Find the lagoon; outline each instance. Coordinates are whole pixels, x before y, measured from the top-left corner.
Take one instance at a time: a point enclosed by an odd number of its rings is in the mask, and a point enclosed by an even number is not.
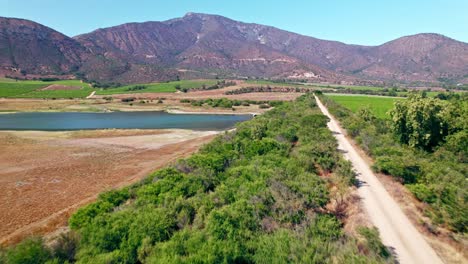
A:
[[[231,128],[237,123],[251,119],[252,115],[216,114],[172,114],[165,112],[153,112],[122,112],[100,113],[64,112],[26,112],[0,115],[0,130],[32,130],[55,131],[78,130],[115,129],[171,129],[169,128],[200,130],[223,130]]]

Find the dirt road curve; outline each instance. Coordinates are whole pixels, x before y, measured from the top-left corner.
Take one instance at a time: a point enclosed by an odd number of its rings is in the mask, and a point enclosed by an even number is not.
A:
[[[381,238],[384,244],[394,250],[394,253],[400,263],[413,263],[417,264],[422,263],[443,263],[432,248],[428,244],[402,211],[398,205],[391,197],[363,159],[353,147],[343,133],[338,123],[330,114],[323,104],[316,98],[319,107],[324,114],[332,120],[328,124],[329,129],[332,131],[339,144],[339,148],[344,154],[345,158],[351,161],[361,183],[358,192],[363,202],[364,207],[371,221],[379,230]]]

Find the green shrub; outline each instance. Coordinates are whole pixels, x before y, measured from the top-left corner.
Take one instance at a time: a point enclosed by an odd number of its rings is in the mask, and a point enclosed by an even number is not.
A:
[[[129,97],[125,98],[122,98],[121,101],[124,102],[131,102],[135,101],[136,98],[134,97]]]
[[[423,184],[411,184],[407,185],[407,187],[416,197],[417,198],[422,201],[428,203],[433,203],[435,202],[437,198],[433,190],[429,189],[429,187]]]
[[[40,264],[44,263],[52,257],[52,255],[49,249],[47,249],[43,243],[42,239],[36,238],[27,239],[19,244],[17,246],[6,251],[5,256],[5,263],[10,264]]]
[[[358,229],[359,234],[363,236],[365,238],[366,246],[369,250],[376,253],[381,257],[384,259],[390,258],[391,257],[391,253],[389,249],[382,243],[379,237],[379,233],[377,229],[375,228],[370,228],[362,227]]]
[[[400,178],[404,183],[409,184],[414,183],[420,178],[422,173],[420,165],[404,157],[383,156],[377,158],[375,162],[374,167],[377,171]]]

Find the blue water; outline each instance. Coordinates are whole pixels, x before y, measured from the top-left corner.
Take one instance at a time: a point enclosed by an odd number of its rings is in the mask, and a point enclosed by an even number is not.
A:
[[[251,115],[230,115],[184,114],[171,114],[164,112],[128,112],[94,113],[62,112],[57,113],[43,112],[30,112],[26,113],[0,114],[0,130],[42,130],[47,131],[80,130],[107,129],[115,128],[118,129],[160,129],[171,128],[201,130],[223,130],[231,128],[237,123],[251,119]]]

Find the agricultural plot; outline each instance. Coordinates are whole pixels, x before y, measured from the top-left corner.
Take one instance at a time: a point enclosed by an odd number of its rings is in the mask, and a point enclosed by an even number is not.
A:
[[[0,97],[9,98],[83,98],[89,95],[94,90],[86,83],[84,83],[79,80],[70,80],[48,81],[39,81],[35,80],[29,81],[23,81],[21,80],[17,81],[9,79],[0,79]]]
[[[204,85],[207,87],[217,84],[217,80],[183,80],[181,81],[177,81],[162,83],[135,84],[114,88],[103,89],[96,92],[97,95],[103,95],[139,93],[166,93],[175,92],[179,89],[189,89],[200,88]]]
[[[21,83],[1,82],[0,85],[0,97],[17,97],[23,94],[25,94],[33,91],[39,88],[43,87],[43,85],[41,84]]]
[[[359,96],[337,95],[330,94],[326,96],[328,96],[336,102],[340,104],[354,112],[356,112],[360,109],[366,107],[370,109],[377,117],[382,118],[389,118],[387,112],[392,109],[395,101],[400,100],[405,100],[401,98],[386,97],[372,96]]]

